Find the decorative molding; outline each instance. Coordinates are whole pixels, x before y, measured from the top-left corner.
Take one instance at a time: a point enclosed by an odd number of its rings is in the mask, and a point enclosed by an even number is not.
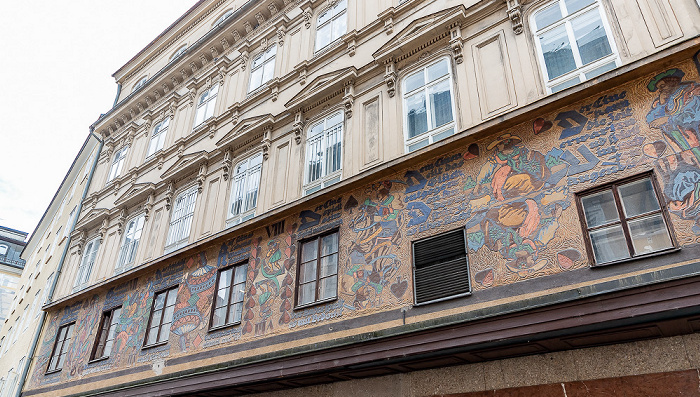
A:
[[[264,161],[268,160],[271,146],[271,137],[273,129],[273,125],[271,124],[264,127],[263,128],[262,151],[263,159]]]
[[[274,124],[274,117],[270,114],[264,114],[264,115],[243,119],[237,124],[216,143],[216,147],[234,147],[241,142],[246,140],[252,136],[254,131],[263,131],[268,127],[272,127]]]
[[[292,126],[292,131],[296,144],[301,144],[304,125],[304,117],[303,112],[300,108],[294,115],[294,122]]]
[[[253,28],[250,22],[249,21],[245,21],[244,24],[244,28],[247,34],[253,31]]]
[[[352,66],[346,68],[334,71],[317,77],[307,86],[285,104],[285,108],[302,108],[306,111],[314,107],[324,103],[334,98],[336,95],[343,95],[344,87],[347,83],[356,79],[358,73],[356,68]]]
[[[395,63],[393,59],[388,59],[385,63],[385,73],[384,77],[385,83],[387,87],[387,92],[390,97],[394,97],[396,90],[396,84],[397,76],[396,67]]]
[[[523,32],[522,11],[521,5],[518,0],[506,0],[507,4],[507,12],[508,16],[511,21],[512,29],[517,36]]]
[[[354,80],[349,80],[346,84],[344,88],[343,106],[344,108],[346,118],[348,119],[352,118],[354,101],[355,93]]]
[[[260,25],[264,24],[265,20],[266,20],[264,14],[263,16],[262,12],[259,12],[254,15],[254,16],[258,24],[259,25]]]
[[[277,6],[273,3],[270,3],[267,7],[271,14],[271,16],[273,16],[277,14],[278,12]]]
[[[356,39],[352,38],[354,39],[350,39],[347,46],[348,50],[348,54],[351,58],[352,57],[356,54]]]
[[[119,215],[117,219],[117,231],[119,235],[123,235],[124,227],[126,223],[127,212],[126,208],[122,208],[119,212]]]
[[[224,51],[226,51],[230,46],[230,45],[227,39],[225,37],[220,40],[220,44],[221,44]]]
[[[205,183],[208,170],[208,162],[204,161],[200,165],[196,181],[197,181],[198,191],[200,195],[203,191],[204,183]]]
[[[461,64],[463,61],[463,52],[462,54],[463,47],[463,43],[461,33],[461,27],[457,24],[450,29],[450,46],[453,52],[454,59],[456,64]]]
[[[229,178],[232,170],[232,152],[231,150],[227,150],[224,152],[224,156],[222,164],[223,176],[223,178],[226,182]]]
[[[281,48],[284,44],[286,33],[287,31],[286,26],[279,26],[277,30],[277,38],[278,44]]]
[[[144,221],[148,221],[150,214],[152,210],[154,201],[155,201],[155,197],[154,193],[151,193],[147,198],[147,199],[144,205]]]
[[[98,233],[100,241],[100,243],[103,243],[107,233],[107,229],[109,225],[108,216],[105,216],[102,220]]]

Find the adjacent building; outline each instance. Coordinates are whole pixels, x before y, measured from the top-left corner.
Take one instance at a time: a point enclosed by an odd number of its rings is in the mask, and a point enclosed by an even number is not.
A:
[[[10,311],[11,304],[17,290],[18,281],[26,262],[19,257],[26,243],[27,233],[0,226],[0,321],[4,321],[7,317]]]
[[[75,226],[66,243],[66,254],[24,389],[23,396],[225,396],[264,392],[271,396],[322,395],[480,396],[485,390],[500,395],[582,395],[591,390],[622,395],[671,395],[698,389],[700,308],[700,262],[700,6],[694,0],[551,0],[547,1],[359,0],[201,0],[113,75],[120,87],[116,104],[90,127],[104,142]]]
[[[21,246],[13,251],[15,259],[24,266],[24,271],[18,270],[14,283],[17,293],[11,296],[8,307],[7,316],[0,324],[0,397],[14,397],[20,395],[46,314],[41,309],[51,295],[56,283],[56,275],[60,273],[70,234],[74,225],[89,182],[95,159],[99,152],[99,141],[91,134],[87,139],[28,241],[24,243],[27,233],[21,233]]]

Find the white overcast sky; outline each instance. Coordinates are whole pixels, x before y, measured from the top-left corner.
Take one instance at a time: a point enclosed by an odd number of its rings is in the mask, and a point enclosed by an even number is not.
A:
[[[90,124],[112,107],[117,87],[112,74],[194,4],[197,0],[120,0],[116,1],[94,0],[0,0],[0,225],[32,233],[87,136]]]

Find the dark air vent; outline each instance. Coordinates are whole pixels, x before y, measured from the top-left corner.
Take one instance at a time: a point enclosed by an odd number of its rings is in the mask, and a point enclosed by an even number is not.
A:
[[[419,304],[470,292],[468,268],[465,245],[465,236],[463,228],[414,243],[413,247],[414,253],[416,303]]]

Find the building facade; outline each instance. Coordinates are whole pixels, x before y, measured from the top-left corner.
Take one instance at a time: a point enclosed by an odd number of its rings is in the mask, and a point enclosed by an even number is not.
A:
[[[51,295],[56,283],[56,276],[60,271],[70,233],[80,211],[80,206],[90,179],[90,174],[95,158],[99,153],[98,140],[91,135],[86,141],[30,238],[16,254],[24,264],[24,271],[18,274],[15,282],[17,291],[10,302],[8,309],[8,315],[0,327],[0,397],[14,397],[19,395],[29,368],[29,363],[45,320],[45,313],[41,309]],[[23,233],[22,241],[28,234]]]
[[[692,0],[431,1],[427,0],[245,1],[200,1],[114,75],[120,88],[116,104],[91,127],[105,141],[59,276],[23,395],[181,395],[210,396],[255,393],[345,395],[363,391],[372,395],[420,396],[483,392],[572,395],[589,385],[630,395],[666,395],[698,388],[699,263],[700,121],[700,7]]]
[[[18,281],[25,264],[24,260],[19,257],[26,243],[27,233],[0,226],[0,321],[5,321],[10,311],[10,306],[17,290]]]

